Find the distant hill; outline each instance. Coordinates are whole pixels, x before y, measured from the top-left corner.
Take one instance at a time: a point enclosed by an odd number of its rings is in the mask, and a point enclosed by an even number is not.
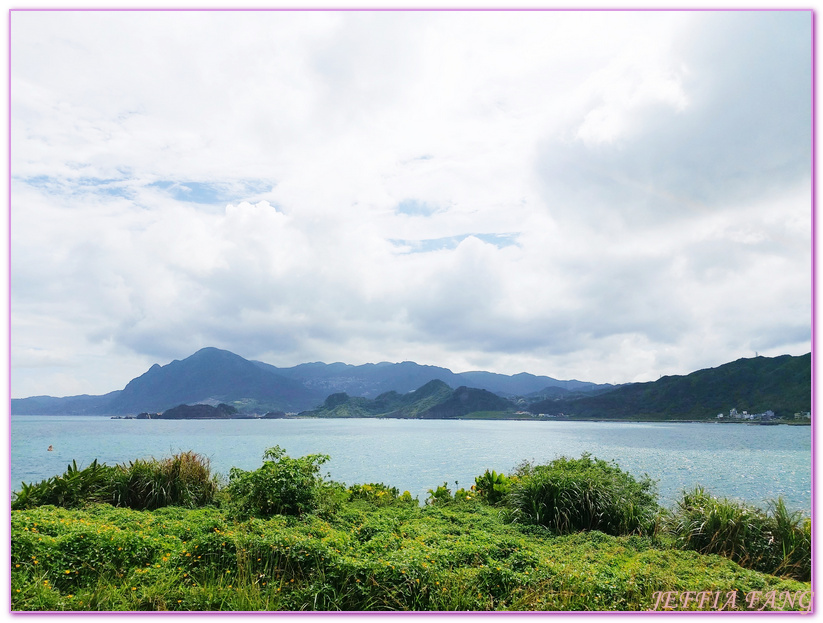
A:
[[[576,417],[592,418],[697,419],[715,418],[718,413],[728,414],[732,408],[751,413],[761,413],[771,409],[779,417],[792,417],[795,412],[811,410],[811,353],[801,356],[761,357],[742,359],[714,368],[705,369],[683,376],[666,376],[654,382],[629,384],[597,395],[573,399],[551,398],[534,403],[528,409],[533,413],[564,414]]]
[[[44,396],[11,400],[13,414],[104,415],[121,415],[163,411],[181,404],[230,404],[243,413],[298,412],[315,408],[329,395],[343,392],[355,397],[374,398],[393,391],[402,395],[420,388],[430,381],[439,380],[452,389],[467,385],[507,396],[525,394],[549,387],[572,387],[579,391],[611,387],[576,381],[559,381],[550,377],[525,374],[510,376],[486,372],[455,373],[445,368],[417,364],[413,362],[368,364],[356,366],[342,363],[309,363],[287,368],[280,368],[261,362],[247,360],[231,352],[210,347],[202,349],[187,358],[164,365],[155,364],[143,374],[129,382],[124,389],[101,396],[75,396],[59,398]]]
[[[97,397],[87,396],[60,398],[41,397],[11,400],[12,414],[136,414],[142,412],[162,412],[178,405],[202,403],[215,405],[219,403],[237,403],[246,410],[259,410],[263,412],[271,410],[299,411],[319,405],[326,395],[306,387],[300,382],[278,375],[228,351],[212,348],[204,348],[187,358],[162,366],[155,364],[145,373],[129,382],[123,390]]]
[[[376,398],[352,397],[345,393],[337,393],[328,397],[321,408],[304,414],[319,417],[380,417],[446,419],[455,418],[482,411],[510,412],[514,410],[514,406],[510,401],[485,390],[462,386],[453,391],[444,381],[433,380],[414,391],[402,395],[393,391],[382,394]]]
[[[319,391],[325,395],[344,392],[350,395],[374,398],[388,391],[396,391],[402,393],[413,391],[431,380],[439,380],[454,388],[465,386],[483,389],[504,396],[522,396],[552,387],[584,392],[613,388],[608,384],[597,384],[575,380],[559,380],[546,376],[537,376],[526,373],[509,375],[480,371],[455,373],[448,369],[406,361],[401,363],[388,363],[366,364],[357,366],[341,363],[326,364],[317,362],[304,364],[289,368],[279,368],[260,362],[254,362],[263,368],[303,383],[305,387]]]
[[[28,398],[11,400],[11,413],[19,415],[97,415],[109,413],[108,409],[110,404],[122,391],[118,390],[104,395],[95,396],[91,395],[83,395],[67,397],[36,396]]]
[[[162,366],[157,364],[119,390],[100,396],[75,396],[60,398],[42,396],[11,400],[12,414],[73,415],[129,415],[144,412],[159,413],[182,404],[229,404],[242,414],[259,413],[300,412],[319,408],[332,417],[374,416],[379,413],[396,413],[398,417],[458,417],[467,407],[479,412],[505,410],[503,398],[515,398],[519,409],[528,408],[532,413],[565,414],[587,418],[706,419],[734,408],[758,413],[769,409],[781,416],[811,409],[811,356],[744,359],[684,376],[665,377],[656,382],[614,386],[555,379],[523,373],[511,376],[485,372],[454,373],[447,369],[408,362],[358,365],[310,363],[285,369],[246,359],[225,350],[205,348],[188,357]]]
[[[183,404],[165,411],[161,414],[153,416],[151,419],[230,419],[237,415],[237,409],[229,405],[221,403],[215,407],[205,404],[187,405]]]
[[[214,348],[204,348],[182,361],[176,360],[164,366],[154,365],[147,372],[131,381],[112,401],[109,408],[113,414],[147,411],[160,411],[184,403],[245,401],[253,406],[264,405],[266,409],[277,408],[289,411],[301,410],[318,404],[325,396],[311,390],[300,383],[267,370],[231,352]]]

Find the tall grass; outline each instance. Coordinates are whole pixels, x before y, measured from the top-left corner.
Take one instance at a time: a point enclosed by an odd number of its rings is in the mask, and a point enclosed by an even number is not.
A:
[[[13,511],[44,505],[53,505],[68,508],[76,508],[89,504],[103,502],[118,506],[123,506],[138,510],[152,510],[165,506],[175,505],[193,508],[211,503],[218,489],[216,478],[211,475],[208,458],[188,450],[164,459],[135,460],[126,465],[109,466],[98,463],[96,459],[86,468],[80,470],[73,460],[63,475],[50,478],[35,484],[22,484],[11,505]]]
[[[647,477],[637,480],[615,464],[593,458],[587,452],[579,459],[560,458],[547,465],[524,464],[518,468],[508,495],[508,502],[515,512],[515,517],[527,522],[544,526],[558,534],[595,530],[614,535],[635,534],[649,534],[653,529],[658,507],[654,482]]]
[[[166,506],[180,506],[192,508],[203,506],[211,502],[218,488],[216,480],[211,477],[209,459],[193,452],[188,451],[160,460],[154,459],[133,461],[127,466],[119,466],[113,481],[112,501],[114,506],[124,506],[139,510],[152,510]]]
[[[712,496],[700,486],[688,491],[684,491],[667,524],[667,529],[675,538],[677,545],[684,549],[691,549],[703,554],[718,554],[733,560],[742,566],[777,575],[785,575],[806,581],[811,577],[811,522],[799,512],[790,513],[781,499],[771,502],[769,513],[741,502]]]

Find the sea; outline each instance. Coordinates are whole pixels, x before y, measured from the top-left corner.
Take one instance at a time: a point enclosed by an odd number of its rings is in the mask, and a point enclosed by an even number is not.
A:
[[[765,509],[770,501],[781,496],[789,508],[811,514],[812,441],[811,426],[769,426],[744,424],[459,420],[356,419],[143,420],[90,416],[60,416],[12,415],[10,421],[10,478],[12,491],[19,490],[21,482],[32,483],[63,473],[72,461],[85,468],[93,459],[111,465],[142,458],[161,458],[189,449],[209,458],[212,471],[227,479],[231,467],[252,471],[261,465],[264,449],[278,445],[293,457],[317,453],[331,457],[322,469],[332,479],[349,485],[381,482],[408,491],[422,502],[437,485],[469,488],[486,469],[509,473],[523,461],[546,463],[561,456],[576,458],[585,453],[612,462],[637,477],[647,475],[657,482],[660,504],[671,508],[684,490],[700,485],[714,495],[741,500]]]

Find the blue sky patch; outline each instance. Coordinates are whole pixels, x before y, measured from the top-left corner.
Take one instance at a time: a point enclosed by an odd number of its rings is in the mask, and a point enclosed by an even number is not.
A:
[[[501,248],[517,244],[517,233],[508,233],[504,234],[465,234],[447,237],[417,240],[391,239],[390,242],[397,247],[410,247],[406,253],[423,253],[446,250],[451,250],[455,248],[464,240],[470,236],[473,236],[485,242]]]
[[[44,175],[21,179],[27,185],[37,188],[51,194],[61,194],[72,195],[90,193],[94,193],[127,198],[131,198],[135,195],[133,191],[127,184],[127,180],[122,178],[106,178],[84,177],[67,179]]]
[[[185,182],[162,180],[147,185],[151,187],[155,187],[165,191],[175,200],[201,204],[215,204],[248,199],[252,196],[272,190],[273,183],[257,180],[243,181],[236,183],[213,183],[189,181]]]
[[[412,199],[407,199],[402,201],[396,206],[395,211],[398,214],[403,214],[411,216],[430,216],[437,212],[438,208],[427,203]]]

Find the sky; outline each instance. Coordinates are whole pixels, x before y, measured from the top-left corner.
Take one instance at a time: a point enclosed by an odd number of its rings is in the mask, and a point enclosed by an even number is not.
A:
[[[101,394],[118,389],[147,369],[213,346],[281,367],[315,361],[355,363],[411,361],[463,371],[523,372],[602,383],[650,381],[756,355],[799,355],[811,351],[812,281],[812,48],[810,11],[235,11],[13,11],[10,20],[10,198],[11,396]]]

